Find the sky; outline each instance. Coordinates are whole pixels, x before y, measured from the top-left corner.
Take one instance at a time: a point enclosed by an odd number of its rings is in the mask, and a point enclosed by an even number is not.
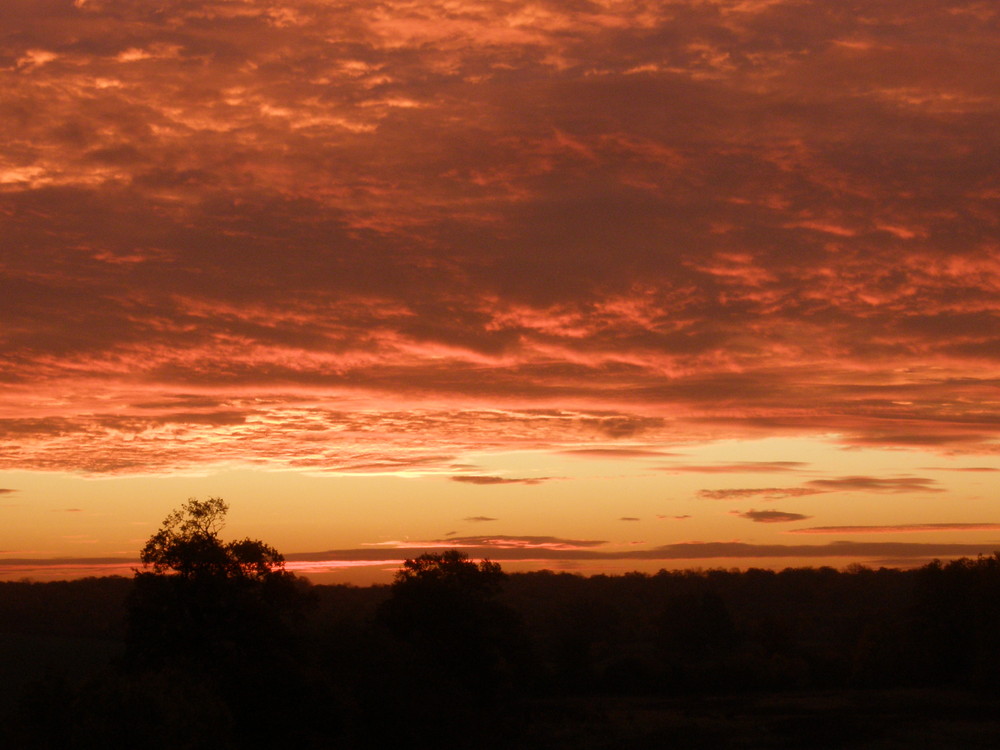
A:
[[[384,582],[403,558],[452,546],[516,570],[545,568],[590,574],[686,567],[901,565],[1000,550],[1000,7],[991,0],[385,0],[4,0],[0,5],[0,577],[46,578],[128,571],[146,538],[189,497],[221,496],[231,505],[225,536],[261,538],[284,552],[292,569],[328,582]]]

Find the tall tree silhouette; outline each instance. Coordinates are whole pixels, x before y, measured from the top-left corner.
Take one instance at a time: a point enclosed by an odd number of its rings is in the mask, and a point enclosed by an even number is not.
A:
[[[162,527],[147,541],[139,556],[145,568],[136,572],[133,591],[129,600],[128,645],[132,659],[153,664],[189,659],[203,666],[273,655],[289,637],[289,628],[302,599],[295,577],[285,571],[283,556],[269,544],[251,539],[223,542],[219,537],[229,507],[220,497],[203,500],[192,499],[166,517]]]
[[[220,497],[202,500],[192,499],[166,517],[161,528],[148,539],[140,554],[144,569],[136,571],[129,601],[126,646],[127,660],[134,670],[170,675],[173,681],[196,682],[216,695],[234,719],[236,736],[248,741],[268,741],[291,737],[288,719],[307,703],[307,671],[300,652],[299,623],[306,598],[304,582],[284,570],[284,558],[273,546],[249,538],[225,542],[220,537],[228,507]]]

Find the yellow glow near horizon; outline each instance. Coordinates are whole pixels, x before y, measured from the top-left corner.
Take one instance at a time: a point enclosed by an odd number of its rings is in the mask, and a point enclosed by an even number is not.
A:
[[[989,549],[996,542],[994,501],[1000,486],[1000,270],[994,165],[1000,146],[1000,87],[994,75],[1000,6],[885,0],[853,15],[830,3],[717,0],[704,3],[597,3],[344,1],[130,3],[126,14],[113,2],[0,3],[3,29],[0,124],[0,559],[127,556],[187,497],[222,496],[233,505],[228,533],[262,538],[292,554],[338,549],[337,564],[391,541],[440,545],[449,540],[512,557],[493,542],[578,545],[543,564],[594,568],[740,556],[776,564],[783,554],[856,549],[866,559],[903,561]]]
[[[460,546],[477,537],[543,537],[595,543],[607,560],[542,560],[534,566],[593,571],[655,570],[661,567],[728,565],[724,559],[616,559],[615,554],[689,542],[734,541],[754,545],[822,544],[833,541],[901,540],[899,532],[795,534],[796,528],[1000,523],[992,494],[996,481],[986,462],[977,457],[942,457],[919,451],[846,449],[819,440],[774,438],[752,441],[720,441],[704,445],[658,446],[641,443],[618,443],[601,448],[469,454],[463,458],[464,472],[446,476],[360,476],[233,469],[197,476],[123,477],[92,479],[65,474],[4,472],[0,480],[17,491],[2,495],[6,539],[5,559],[133,557],[166,515],[188,497],[222,496],[231,506],[225,536],[261,538],[287,554],[384,548],[388,558],[401,559],[422,546]],[[905,542],[926,543],[957,542],[1000,548],[1000,531],[955,529],[907,530]],[[374,580],[386,577],[364,560],[332,562],[337,580]],[[803,518],[789,522],[759,523],[744,516],[751,510],[791,513]],[[744,564],[785,567],[788,560],[764,558]],[[318,563],[302,563],[301,571],[319,576]],[[477,483],[453,480],[471,476]]]

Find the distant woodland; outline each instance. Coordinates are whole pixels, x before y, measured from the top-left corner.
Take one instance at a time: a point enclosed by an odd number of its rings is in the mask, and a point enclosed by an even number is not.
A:
[[[0,582],[1,746],[31,748],[124,747],[162,748],[331,747],[904,747],[935,739],[937,747],[996,747],[1000,734],[1000,555],[932,564],[911,572],[882,568],[682,571],[589,577],[541,572],[505,575],[497,564],[471,562],[455,551],[410,560],[390,587],[317,586],[279,570],[266,546],[246,541],[227,545],[212,574],[161,557],[135,578],[109,577],[50,583]]]

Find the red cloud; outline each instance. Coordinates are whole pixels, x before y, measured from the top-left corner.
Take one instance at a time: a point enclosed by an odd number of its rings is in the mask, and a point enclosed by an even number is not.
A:
[[[852,16],[827,3],[639,4],[478,3],[299,3],[289,6],[192,0],[167,6],[89,2],[0,3],[0,87],[0,214],[3,218],[0,387],[0,468],[115,473],[162,471],[215,461],[339,471],[443,471],[463,452],[501,447],[545,449],[641,437],[644,445],[775,435],[814,435],[852,446],[995,454],[1000,429],[997,291],[1000,280],[992,171],[1000,130],[982,126],[995,110],[996,9],[982,3],[966,14],[945,3],[883,2]],[[933,491],[934,486],[879,481],[857,491]],[[731,471],[780,471],[782,466],[735,462]]]

